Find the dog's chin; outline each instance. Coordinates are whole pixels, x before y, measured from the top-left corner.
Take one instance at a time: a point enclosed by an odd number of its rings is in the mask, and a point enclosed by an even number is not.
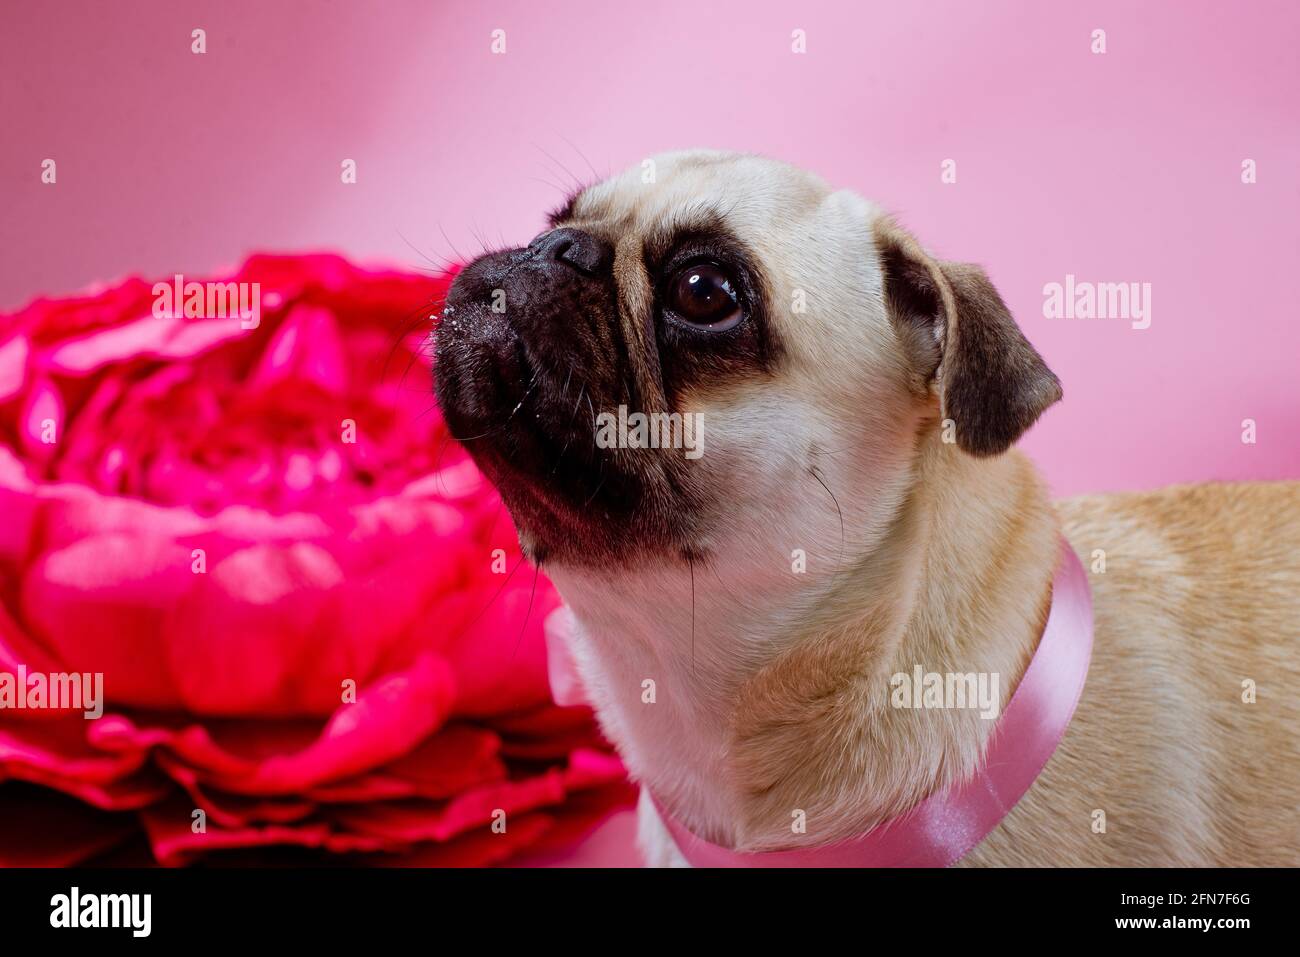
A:
[[[452,436],[462,443],[480,469],[497,488],[517,530],[523,551],[532,562],[583,566],[610,565],[627,566],[659,556],[671,557],[683,552],[681,508],[665,508],[665,482],[644,451],[636,458],[594,445],[590,411],[584,397],[579,415],[573,412],[578,395],[555,395],[540,382],[529,391],[526,381],[497,374],[495,362],[511,363],[512,343],[502,342],[483,347],[472,356],[442,356],[438,364],[438,395]]]
[[[602,558],[596,557],[606,550],[600,531],[574,514],[561,512],[532,498],[515,496],[508,506],[523,554],[535,565],[582,567],[608,563],[617,557],[607,554]],[[627,561],[627,555],[617,556],[620,562]]]
[[[684,562],[703,553],[697,541],[699,523],[691,517],[697,510],[683,489],[670,487],[663,470],[652,464],[650,450],[632,453],[596,448],[589,422],[582,417],[572,428],[554,428],[573,412],[572,395],[559,407],[553,397],[531,393],[519,398],[502,392],[499,404],[486,402],[480,390],[462,403],[489,411],[482,416],[468,416],[443,399],[453,436],[461,440],[477,465],[497,488],[515,526],[523,552],[533,563],[573,567],[635,567],[650,563]],[[491,383],[480,381],[481,389],[495,389]]]
[[[704,553],[697,542],[695,524],[687,518],[692,509],[686,502],[664,507],[660,493],[650,490],[654,483],[616,469],[611,463],[567,475],[568,482],[556,482],[555,468],[539,471],[523,469],[486,445],[470,453],[498,489],[515,526],[523,553],[534,563],[579,568],[631,568],[649,564],[685,562]]]

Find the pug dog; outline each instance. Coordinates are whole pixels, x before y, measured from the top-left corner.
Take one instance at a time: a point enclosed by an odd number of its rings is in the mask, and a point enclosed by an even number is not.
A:
[[[664,155],[575,194],[528,246],[485,254],[457,274],[435,333],[435,391],[450,428],[502,493],[526,555],[552,578],[576,619],[571,651],[601,725],[642,787],[638,835],[649,864],[683,863],[660,809],[705,841],[749,853],[831,844],[865,833],[965,779],[979,766],[994,723],[974,710],[891,708],[890,677],[923,664],[931,672],[1000,674],[999,706],[1007,705],[1043,631],[1062,534],[1088,570],[1096,622],[1087,684],[1065,735],[1029,791],[961,862],[968,865],[1299,865],[1300,482],[1206,484],[1052,502],[1034,465],[1012,445],[1063,392],[980,267],[937,259],[873,204],[795,167],[756,156],[691,150]],[[604,425],[636,415],[696,422],[698,456],[679,441],[600,440]],[[802,834],[791,828],[792,808],[806,815]]]

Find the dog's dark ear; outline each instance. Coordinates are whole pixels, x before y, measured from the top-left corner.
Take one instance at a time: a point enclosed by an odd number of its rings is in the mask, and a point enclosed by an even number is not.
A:
[[[957,445],[975,456],[991,456],[1005,451],[1048,407],[1063,396],[1059,381],[1021,332],[984,271],[975,265],[938,261],[927,255],[916,240],[889,220],[879,220],[873,230],[883,269],[885,305],[919,375],[938,393],[943,418],[953,421]]]

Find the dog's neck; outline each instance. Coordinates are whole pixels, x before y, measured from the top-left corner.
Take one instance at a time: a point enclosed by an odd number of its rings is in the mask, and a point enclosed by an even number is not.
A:
[[[612,574],[556,569],[551,574],[580,622],[573,652],[597,714],[633,773],[676,818],[704,839],[747,851],[820,844],[851,836],[904,811],[975,766],[994,722],[973,708],[908,710],[890,707],[891,675],[924,673],[997,675],[998,711],[1005,705],[1030,658],[1045,619],[1058,544],[1054,512],[1030,462],[1014,451],[992,459],[974,459],[935,440],[918,451],[909,486],[885,535],[871,549],[845,559],[833,574],[776,578],[750,561]],[[789,555],[787,542],[772,541],[775,555]]]

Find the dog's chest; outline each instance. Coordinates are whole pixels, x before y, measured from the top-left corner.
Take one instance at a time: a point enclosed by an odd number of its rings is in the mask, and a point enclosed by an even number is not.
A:
[[[727,763],[728,726],[725,713],[717,704],[723,696],[709,693],[708,684],[672,656],[660,656],[651,645],[603,636],[594,637],[580,626],[571,647],[580,677],[605,734],[616,744],[633,777],[686,819],[709,831],[718,825],[711,823],[736,819]]]

